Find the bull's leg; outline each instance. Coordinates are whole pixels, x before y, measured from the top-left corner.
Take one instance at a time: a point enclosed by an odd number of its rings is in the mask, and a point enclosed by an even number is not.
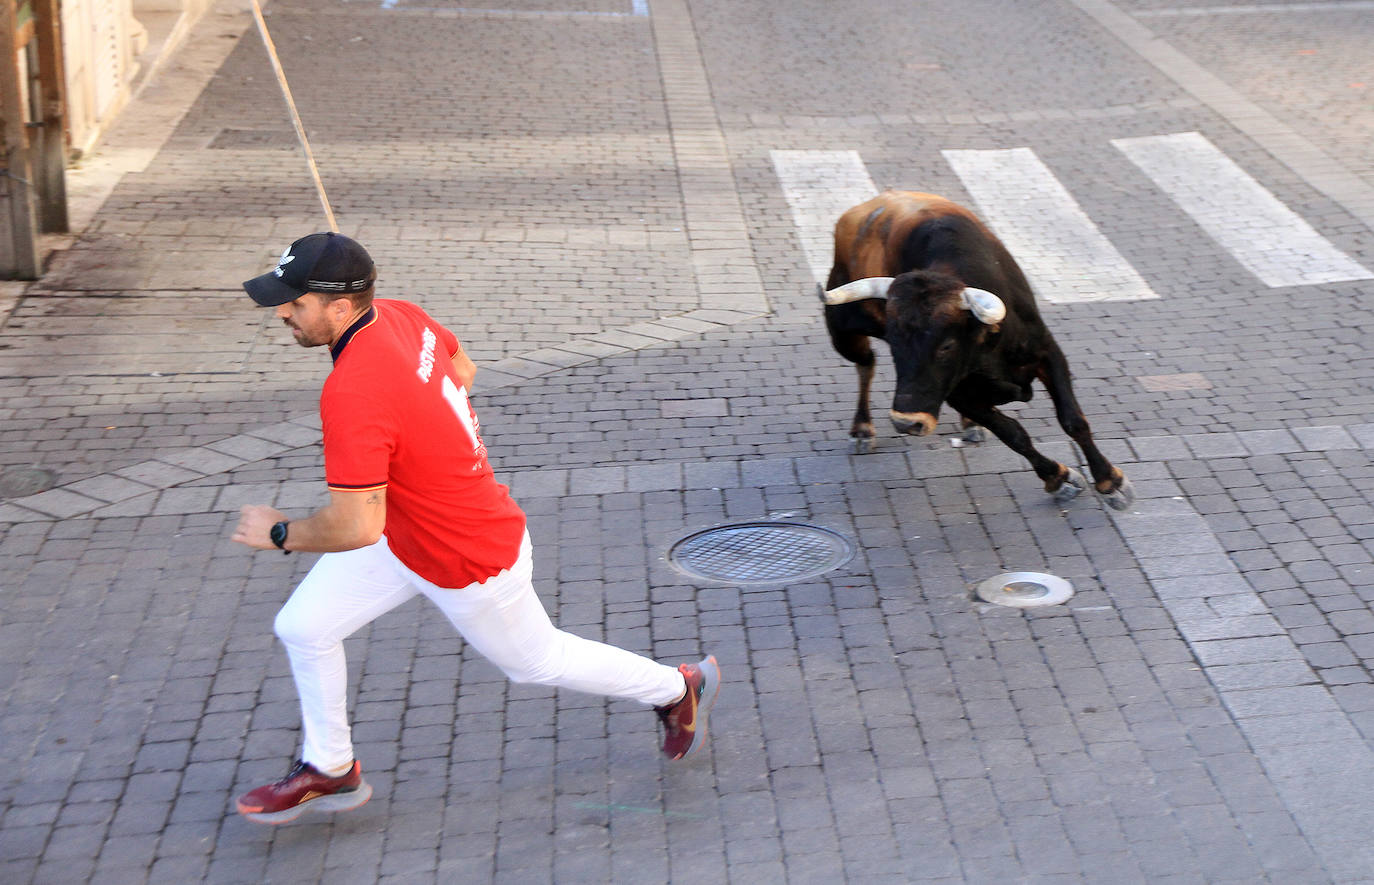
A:
[[[860,452],[870,447],[876,432],[871,420],[869,398],[870,390],[875,371],[874,363],[870,360],[867,364],[856,364],[858,379],[858,400],[850,432],[850,437],[856,440],[856,447]]]
[[[1120,469],[1111,464],[1097,447],[1091,433],[1090,426],[1079,405],[1073,392],[1070,372],[1065,357],[1051,340],[1048,353],[1038,373],[1054,404],[1058,421],[1066,434],[1078,444],[1088,462],[1095,489],[1113,509],[1124,510],[1134,501],[1134,493],[1129,481]]]
[[[863,449],[870,443],[875,434],[870,411],[870,389],[875,370],[875,357],[868,336],[851,332],[832,335],[832,342],[840,355],[854,363],[858,374],[858,399],[849,434],[856,442],[856,448]]]
[[[1028,434],[1019,422],[992,406],[977,405],[950,398],[949,404],[966,418],[982,425],[1012,450],[1026,458],[1037,476],[1043,481],[1046,492],[1053,494],[1057,500],[1066,501],[1076,496],[1087,483],[1077,471],[1045,456],[1034,447]]]
[[[866,314],[857,304],[851,304],[839,308],[825,307],[826,324],[834,347],[841,356],[855,364],[858,376],[858,398],[849,436],[854,440],[855,450],[859,452],[868,451],[875,435],[870,412],[870,391],[875,369],[875,358],[869,335],[882,336],[883,322],[880,318]],[[838,254],[821,294],[826,290],[833,289],[852,281],[848,266],[839,259]]]

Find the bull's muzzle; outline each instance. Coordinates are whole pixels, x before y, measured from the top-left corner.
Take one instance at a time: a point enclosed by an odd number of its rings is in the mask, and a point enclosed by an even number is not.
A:
[[[891,410],[890,417],[895,429],[900,433],[908,435],[921,436],[929,435],[935,430],[937,423],[937,416],[923,412],[908,413]]]

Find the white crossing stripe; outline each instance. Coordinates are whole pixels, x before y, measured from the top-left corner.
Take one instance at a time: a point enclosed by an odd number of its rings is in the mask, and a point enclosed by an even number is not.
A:
[[[1197,131],[1166,135],[1112,140],[1116,146],[1240,263],[1270,287],[1292,286],[1369,279],[1372,273],[1340,251]]]
[[[1159,297],[1094,224],[1063,185],[1028,147],[1002,150],[949,150],[941,151],[970,194],[981,216],[1001,239],[1026,274],[1043,303],[1072,303],[1155,299]]]
[[[790,209],[803,251],[817,281],[825,284],[833,261],[833,233],[835,223],[844,211],[875,196],[878,191],[857,151],[772,150],[771,158]]]

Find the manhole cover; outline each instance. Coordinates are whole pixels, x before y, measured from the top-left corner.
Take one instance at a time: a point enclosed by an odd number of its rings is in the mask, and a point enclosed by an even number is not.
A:
[[[714,582],[737,584],[765,584],[809,578],[829,571],[848,561],[854,550],[844,537],[828,529],[805,524],[778,522],[751,522],[723,526],[697,532],[678,541],[668,553],[668,561],[687,575]]]
[[[1064,602],[1074,594],[1071,584],[1063,578],[1047,574],[1028,572],[1012,572],[995,576],[980,583],[976,589],[977,596],[985,602],[1012,607],[1032,607],[1052,605]]]
[[[39,468],[12,468],[0,474],[0,498],[20,498],[46,491],[52,488],[56,481],[56,474],[52,471]]]

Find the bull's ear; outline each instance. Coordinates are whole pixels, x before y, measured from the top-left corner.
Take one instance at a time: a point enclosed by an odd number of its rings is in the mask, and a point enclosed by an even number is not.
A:
[[[823,300],[826,305],[833,306],[866,299],[885,299],[894,277],[872,277],[853,281],[831,290],[824,291]]]
[[[993,325],[998,323],[1005,317],[1006,309],[1004,302],[998,296],[991,292],[973,287],[967,287],[960,294],[961,302],[965,308],[969,309],[978,320],[984,324]]]

